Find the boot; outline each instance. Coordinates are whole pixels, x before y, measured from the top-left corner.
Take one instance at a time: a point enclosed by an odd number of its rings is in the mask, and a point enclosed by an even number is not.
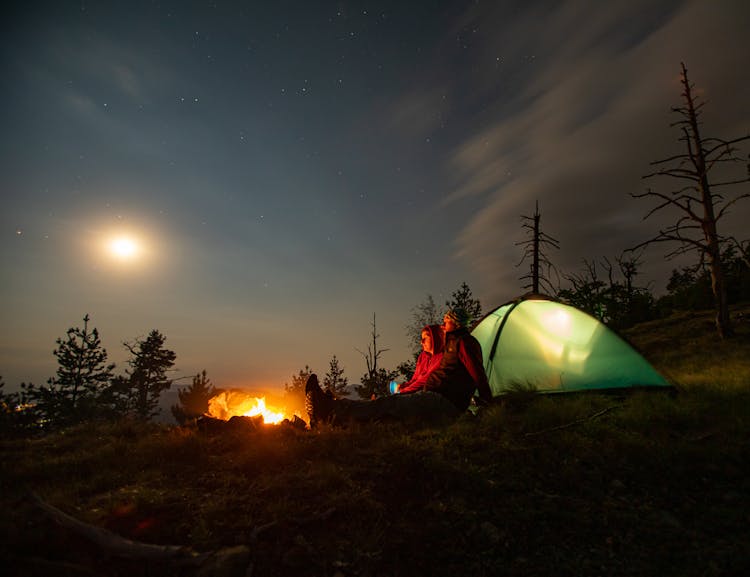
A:
[[[317,374],[311,374],[308,378],[305,388],[305,403],[311,429],[315,428],[321,423],[328,422],[332,416],[333,411],[334,397],[330,391],[323,392],[319,384]]]

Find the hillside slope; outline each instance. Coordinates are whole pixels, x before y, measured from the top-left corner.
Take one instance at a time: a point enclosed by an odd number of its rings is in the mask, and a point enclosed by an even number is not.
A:
[[[473,417],[468,415],[444,428],[383,424],[311,432],[290,427],[227,427],[215,432],[125,422],[85,426],[38,439],[2,442],[0,552],[9,575],[306,575],[317,576],[444,575],[663,575],[741,575],[750,570],[750,394],[748,383],[746,325],[739,326],[739,339],[714,347],[709,316],[699,313],[638,327],[626,335],[660,368],[683,379],[700,374],[676,394],[593,395],[545,397],[517,394]],[[77,519],[141,542],[184,545],[199,553],[242,547],[223,569],[182,564],[125,560],[109,555],[68,530],[57,527],[29,498],[30,491]]]

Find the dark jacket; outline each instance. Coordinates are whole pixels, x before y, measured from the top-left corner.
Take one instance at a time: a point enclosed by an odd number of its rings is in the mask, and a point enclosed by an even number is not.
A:
[[[468,408],[474,391],[478,390],[481,399],[488,402],[491,398],[491,391],[483,367],[481,347],[476,339],[464,327],[446,334],[442,359],[439,366],[428,376],[425,386],[425,390],[429,390],[442,394],[462,411]]]

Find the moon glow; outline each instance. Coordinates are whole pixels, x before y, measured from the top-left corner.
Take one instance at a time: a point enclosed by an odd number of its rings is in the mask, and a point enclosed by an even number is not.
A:
[[[113,239],[109,242],[109,251],[114,258],[123,261],[129,261],[135,259],[140,251],[138,243],[133,238],[125,236],[121,236]]]

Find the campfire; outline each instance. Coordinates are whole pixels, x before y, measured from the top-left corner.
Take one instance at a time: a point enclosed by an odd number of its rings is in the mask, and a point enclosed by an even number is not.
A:
[[[262,417],[264,424],[278,424],[286,419],[293,420],[295,415],[287,415],[283,408],[267,406],[265,397],[257,397],[242,391],[232,390],[221,392],[209,400],[207,415],[211,417],[227,421],[233,417]]]

